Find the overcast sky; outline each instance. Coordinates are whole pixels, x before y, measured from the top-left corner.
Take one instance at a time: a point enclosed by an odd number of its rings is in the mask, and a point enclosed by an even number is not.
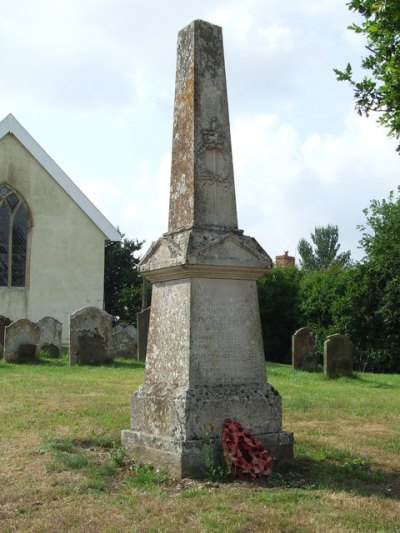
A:
[[[167,230],[167,217],[177,32],[193,20],[200,18],[223,27],[239,225],[247,234],[255,237],[273,258],[287,250],[294,256],[300,237],[308,238],[316,226],[339,225],[341,251],[350,250],[354,259],[360,258],[358,225],[365,222],[363,210],[373,198],[382,199],[399,184],[400,157],[395,154],[395,144],[373,118],[361,120],[355,113],[351,87],[336,81],[333,68],[344,68],[348,61],[357,67],[364,52],[364,40],[345,28],[357,18],[346,8],[346,0],[169,0],[13,0],[0,0],[0,56],[2,71],[0,90],[0,120],[11,112],[17,119],[111,222],[131,238],[146,240],[146,247]]]

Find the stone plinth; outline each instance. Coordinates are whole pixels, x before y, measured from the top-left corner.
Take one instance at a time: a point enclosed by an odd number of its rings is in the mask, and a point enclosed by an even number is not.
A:
[[[204,476],[207,452],[217,456],[222,447],[221,434],[223,419],[228,418],[236,420],[251,431],[270,450],[278,462],[291,461],[293,454],[293,436],[282,431],[282,408],[280,394],[267,382],[257,294],[256,280],[272,263],[270,257],[253,238],[246,236],[238,229],[230,137],[221,28],[196,20],[179,33],[170,200],[169,231],[152,245],[140,264],[141,273],[153,286],[144,383],[133,396],[131,429],[122,432],[122,441],[135,460],[166,467],[174,477]]]

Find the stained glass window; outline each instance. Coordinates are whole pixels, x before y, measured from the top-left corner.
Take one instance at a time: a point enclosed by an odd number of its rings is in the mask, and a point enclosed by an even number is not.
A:
[[[26,283],[27,241],[29,227],[27,214],[25,206],[22,200],[16,192],[10,187],[4,183],[0,185],[0,286],[24,287]]]

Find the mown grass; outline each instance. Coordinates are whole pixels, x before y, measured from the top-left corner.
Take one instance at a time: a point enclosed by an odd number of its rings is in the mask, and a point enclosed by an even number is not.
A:
[[[120,444],[120,430],[130,426],[130,396],[143,379],[143,364],[121,360],[109,366],[68,367],[65,357],[58,360],[45,360],[38,364],[13,365],[0,362],[0,532],[84,531],[89,532],[176,532],[353,531],[400,532],[400,375],[356,374],[354,378],[325,379],[322,374],[295,372],[287,365],[268,364],[268,379],[280,392],[284,401],[284,428],[295,432],[295,463],[288,468],[274,471],[269,481],[254,482],[195,480],[170,481],[164,471],[128,461]]]

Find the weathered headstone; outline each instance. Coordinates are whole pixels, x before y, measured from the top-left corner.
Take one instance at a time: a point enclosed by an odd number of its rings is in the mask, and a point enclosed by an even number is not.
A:
[[[37,359],[37,351],[40,335],[40,329],[36,324],[26,319],[21,319],[13,322],[5,328],[4,353],[4,360],[8,362],[20,362],[31,361]]]
[[[3,354],[4,342],[5,332],[5,328],[10,325],[12,321],[7,317],[3,315],[0,315],[0,356],[4,355]]]
[[[137,337],[137,330],[134,324],[126,324],[125,326],[124,324],[123,330],[125,333],[134,338]]]
[[[303,327],[296,331],[292,337],[292,365],[294,369],[306,370],[311,371],[315,371],[317,368],[319,360],[316,350],[316,338],[314,332],[307,327]]]
[[[48,356],[53,357],[59,357],[61,352],[62,342],[62,323],[56,319],[48,316],[43,318],[36,323],[40,330],[39,349],[41,351],[45,351]]]
[[[110,352],[113,357],[119,357],[123,358],[132,359],[136,357],[137,347],[137,339],[136,334],[132,334],[133,329],[130,327],[118,329],[114,328],[112,332],[111,339]]]
[[[146,359],[147,343],[148,339],[149,325],[151,309],[151,306],[150,306],[137,313],[137,342],[138,344],[137,349],[138,361],[145,361]]]
[[[353,344],[345,335],[339,334],[333,334],[335,335],[328,336],[324,343],[324,374],[330,377],[351,375],[353,370],[353,360],[352,356],[353,352]]]
[[[179,33],[168,232],[152,245],[140,264],[141,274],[153,283],[152,299],[144,383],[133,397],[131,430],[122,431],[122,441],[136,461],[166,467],[174,477],[204,475],[207,452],[216,454],[222,449],[221,432],[224,419],[229,418],[240,422],[282,462],[291,461],[293,453],[293,435],[282,431],[281,399],[277,391],[267,383],[257,294],[256,279],[271,266],[271,259],[256,241],[238,229],[221,28],[197,19]]]
[[[113,359],[110,348],[112,329],[112,316],[100,309],[95,307],[85,307],[73,313],[70,317],[70,345],[69,356],[70,364],[97,364],[106,362]]]

